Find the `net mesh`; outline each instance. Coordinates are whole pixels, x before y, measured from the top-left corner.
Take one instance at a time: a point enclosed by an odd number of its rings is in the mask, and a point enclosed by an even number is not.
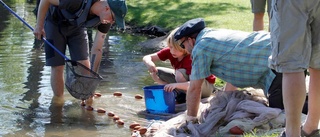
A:
[[[94,95],[95,91],[99,84],[102,79],[102,77],[98,74],[88,68],[82,64],[75,61],[66,60],[66,77],[65,84],[67,89],[72,96],[78,99],[84,100]]]

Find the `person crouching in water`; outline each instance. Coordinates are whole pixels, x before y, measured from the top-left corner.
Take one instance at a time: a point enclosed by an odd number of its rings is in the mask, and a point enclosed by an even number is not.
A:
[[[172,31],[167,38],[167,45],[168,46],[157,52],[144,56],[143,59],[144,64],[146,65],[151,76],[155,82],[159,84],[164,85],[164,90],[168,92],[175,92],[176,103],[178,104],[186,102],[186,91],[190,84],[189,80],[189,76],[191,73],[192,66],[192,62],[190,54],[185,49],[181,48],[178,42],[174,38],[174,34],[178,28],[177,28]],[[214,85],[216,77],[214,75],[210,75],[202,84],[201,97],[204,98],[209,97],[213,93],[214,89]],[[161,61],[166,61],[169,60],[172,68],[162,67],[157,67],[155,63]]]

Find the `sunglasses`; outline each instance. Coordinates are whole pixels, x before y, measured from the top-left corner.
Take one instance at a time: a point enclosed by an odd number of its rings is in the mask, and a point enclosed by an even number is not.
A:
[[[183,43],[188,39],[184,39],[180,44],[180,47],[184,49],[185,49],[185,47]]]

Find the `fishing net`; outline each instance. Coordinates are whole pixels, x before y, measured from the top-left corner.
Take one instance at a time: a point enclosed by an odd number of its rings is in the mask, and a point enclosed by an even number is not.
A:
[[[148,127],[144,137],[206,137],[223,136],[221,137],[230,136],[243,136],[238,134],[245,132],[244,134],[253,133],[258,136],[264,136],[274,134],[274,131],[278,130],[282,131],[285,124],[285,115],[281,109],[268,107],[267,104],[267,100],[262,92],[255,90],[249,91],[245,90],[237,91],[216,91],[211,99],[206,103],[200,103],[198,111],[198,122],[187,121],[187,111],[181,112],[177,114],[172,118],[164,122],[162,121],[153,121]],[[241,130],[235,130],[237,131],[232,130],[236,125]],[[268,131],[273,130],[273,133]],[[266,132],[270,132],[267,135]]]
[[[66,75],[65,84],[67,89],[72,96],[78,99],[84,100],[94,95],[95,91],[99,84],[102,79],[102,77],[98,74],[93,71],[82,64],[75,61],[66,60]]]
[[[65,84],[67,89],[72,96],[78,99],[84,100],[87,99],[93,95],[97,87],[102,79],[102,77],[96,73],[85,66],[77,62],[69,60],[66,60],[66,79]],[[4,6],[14,15],[21,21],[30,29],[33,31],[34,29],[26,22],[1,0],[0,1],[0,3]],[[48,41],[44,38],[42,38],[43,40],[57,52],[66,59],[68,58],[57,49]]]

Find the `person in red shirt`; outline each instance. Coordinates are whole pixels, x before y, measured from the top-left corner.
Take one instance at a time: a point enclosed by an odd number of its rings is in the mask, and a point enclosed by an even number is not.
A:
[[[178,42],[174,40],[173,34],[174,34],[178,28],[172,31],[169,35],[167,39],[167,47],[155,53],[150,54],[143,57],[143,62],[147,67],[153,80],[159,84],[165,85],[164,90],[168,92],[175,91],[176,95],[176,103],[186,103],[186,91],[190,84],[189,80],[189,76],[191,73],[192,65],[192,61],[189,53],[185,49],[181,48]],[[216,77],[213,75],[209,75],[211,76],[207,77],[202,86],[202,98],[209,97],[214,90],[214,85]],[[166,61],[166,59],[170,61],[172,68],[161,67],[157,67],[154,62],[161,61]]]

